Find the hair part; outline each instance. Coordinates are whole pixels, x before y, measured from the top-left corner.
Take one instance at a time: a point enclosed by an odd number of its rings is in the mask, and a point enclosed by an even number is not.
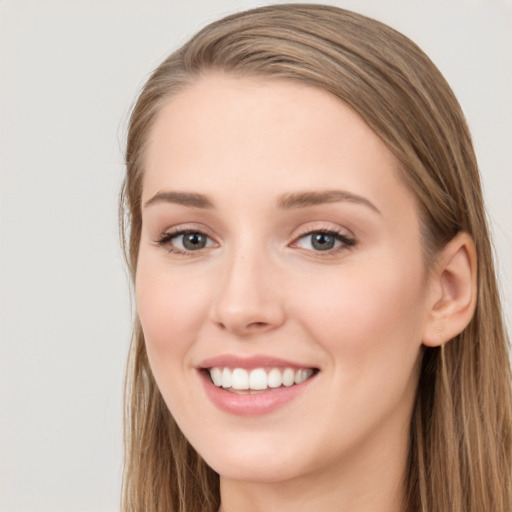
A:
[[[461,230],[470,234],[475,243],[479,265],[477,305],[473,319],[462,333],[440,348],[425,348],[411,427],[409,470],[405,484],[409,509],[425,512],[508,512],[512,506],[510,463],[512,459],[510,372],[507,345],[476,159],[465,118],[451,88],[428,57],[411,40],[380,22],[346,10],[322,5],[291,4],[270,6],[235,14],[210,24],[169,57],[154,71],[141,93],[131,114],[126,153],[127,172],[121,195],[120,210],[121,235],[131,276],[135,279],[141,230],[141,202],[145,151],[155,120],[165,102],[209,72],[224,72],[235,76],[289,79],[322,88],[352,107],[384,142],[401,163],[401,177],[417,198],[421,221],[426,268],[431,267],[439,250]],[[149,367],[142,330],[138,319],[135,326],[125,390],[126,461],[123,494],[123,512],[149,510],[182,512],[217,511],[220,502],[218,476],[208,467],[180,432],[160,395]]]

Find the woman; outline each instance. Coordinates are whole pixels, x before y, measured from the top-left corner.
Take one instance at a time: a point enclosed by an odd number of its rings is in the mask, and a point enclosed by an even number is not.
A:
[[[123,510],[223,510],[301,510],[458,511],[510,511],[510,375],[506,343],[475,157],[464,117],[448,85],[429,59],[408,39],[381,23],[338,8],[315,5],[280,5],[239,13],[209,25],[160,65],[145,85],[131,116],[126,156],[127,174],[122,199],[128,261],[135,286],[138,311],[127,382],[127,443]]]

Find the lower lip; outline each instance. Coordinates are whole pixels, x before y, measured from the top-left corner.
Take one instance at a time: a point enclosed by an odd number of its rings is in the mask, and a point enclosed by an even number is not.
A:
[[[267,414],[274,411],[290,402],[302,394],[308,387],[311,381],[315,379],[315,376],[311,377],[302,383],[293,385],[289,387],[282,387],[255,394],[240,394],[228,391],[220,387],[213,385],[206,371],[199,371],[206,394],[213,404],[221,410],[228,413],[243,416],[250,416]]]

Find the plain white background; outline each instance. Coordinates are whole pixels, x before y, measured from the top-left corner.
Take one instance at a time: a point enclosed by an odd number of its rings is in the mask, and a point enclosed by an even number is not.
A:
[[[128,110],[148,74],[166,55],[206,23],[233,11],[264,4],[256,1],[210,0],[167,1],[159,0],[0,0],[0,338],[0,511],[5,512],[117,511],[122,461],[122,384],[131,323],[129,288],[117,237],[117,196],[123,173],[122,152]],[[512,220],[510,199],[512,191],[512,2],[508,0],[341,0],[327,3],[350,8],[384,21],[412,37],[431,57],[451,83],[467,115],[478,154],[499,263],[506,310],[510,321],[512,269]]]

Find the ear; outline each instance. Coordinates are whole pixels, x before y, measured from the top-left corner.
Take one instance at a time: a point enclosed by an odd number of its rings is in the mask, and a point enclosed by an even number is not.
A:
[[[475,247],[472,238],[465,232],[460,232],[440,251],[430,277],[429,283],[427,321],[426,320],[423,336],[423,344],[430,347],[440,346],[456,336],[469,324],[475,310],[477,293],[477,260]]]

